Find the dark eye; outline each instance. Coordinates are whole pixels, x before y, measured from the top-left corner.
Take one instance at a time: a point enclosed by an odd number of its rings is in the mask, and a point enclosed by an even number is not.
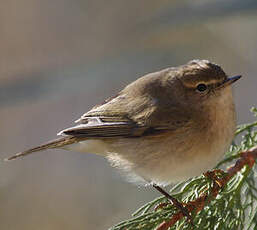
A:
[[[205,92],[203,91],[207,90],[207,86],[206,85],[201,83],[202,84],[197,85],[197,91],[201,92]]]

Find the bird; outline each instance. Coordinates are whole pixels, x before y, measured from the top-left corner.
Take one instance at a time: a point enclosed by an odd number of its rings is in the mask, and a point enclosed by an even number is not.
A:
[[[220,66],[207,60],[200,60],[196,59],[177,67],[170,67],[141,77],[128,85],[114,96],[95,106],[75,121],[77,124],[58,133],[59,138],[33,148],[18,153],[6,159],[8,161],[47,149],[63,149],[73,151],[98,154],[107,158],[111,165],[122,170],[129,180],[136,183],[152,185],[183,211],[185,215],[190,217],[187,212],[180,203],[161,188],[167,185],[177,183],[199,175],[215,166],[229,147],[233,139],[236,126],[236,114],[231,84],[240,79],[240,75],[229,77]]]

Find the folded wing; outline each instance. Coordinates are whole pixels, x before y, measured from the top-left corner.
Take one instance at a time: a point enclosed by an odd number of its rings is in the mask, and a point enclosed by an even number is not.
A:
[[[146,127],[140,126],[134,122],[128,119],[117,117],[84,117],[82,123],[73,127],[65,129],[58,134],[59,135],[73,136],[83,138],[100,138],[125,137],[133,137],[142,135],[146,129]]]

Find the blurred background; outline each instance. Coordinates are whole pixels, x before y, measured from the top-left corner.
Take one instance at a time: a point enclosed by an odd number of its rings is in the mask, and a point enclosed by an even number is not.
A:
[[[146,0],[138,1],[112,0],[106,1],[78,0],[10,0],[1,2],[0,16],[0,158],[52,139],[58,131],[69,126],[95,104],[100,103],[130,82],[147,73],[171,66],[183,64],[192,59],[208,59],[221,65],[229,75],[242,74],[243,78],[235,86],[235,94],[238,117],[238,123],[250,122],[254,119],[249,111],[250,107],[257,104],[257,0],[251,0],[196,0],[192,1],[186,0]],[[105,229],[126,218],[141,205],[159,195],[149,187],[140,187],[127,183],[116,169],[111,168],[106,160],[98,156],[55,150],[51,150],[6,164],[0,163],[0,230],[54,230],[59,229],[66,230]]]

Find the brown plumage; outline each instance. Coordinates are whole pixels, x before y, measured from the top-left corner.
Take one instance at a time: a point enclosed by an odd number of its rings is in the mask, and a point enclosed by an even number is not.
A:
[[[232,139],[235,126],[235,113],[231,89],[231,84],[240,77],[228,78],[220,66],[205,60],[193,60],[185,65],[166,69],[146,75],[128,85],[115,96],[107,100],[102,104],[94,107],[77,121],[79,125],[60,131],[61,138],[20,153],[7,159],[10,160],[39,151],[51,148],[61,148],[78,151],[102,154],[110,160],[114,166],[121,168],[127,172],[135,174],[147,182],[153,182],[159,184],[169,184],[198,174],[214,166],[228,147]]]

